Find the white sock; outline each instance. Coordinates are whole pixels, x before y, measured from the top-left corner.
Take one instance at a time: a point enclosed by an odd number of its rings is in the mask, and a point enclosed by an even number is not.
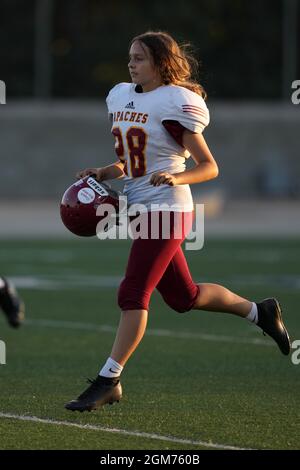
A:
[[[5,287],[5,283],[3,279],[0,277],[0,288],[4,288]]]
[[[249,313],[245,318],[251,322],[257,324],[258,322],[258,312],[256,303],[253,302],[252,305],[252,307]]]
[[[123,368],[120,364],[109,357],[106,362],[104,366],[102,368],[99,373],[99,375],[110,378],[114,378],[120,376],[121,372],[122,372]]]

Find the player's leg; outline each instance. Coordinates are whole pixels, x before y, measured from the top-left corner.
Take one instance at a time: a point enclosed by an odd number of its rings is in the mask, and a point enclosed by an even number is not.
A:
[[[275,340],[283,354],[287,355],[290,351],[290,340],[285,326],[283,322],[280,306],[276,299],[267,299],[259,303],[252,302],[247,299],[242,297],[223,286],[216,284],[203,283],[198,285],[193,282],[182,248],[179,247],[159,283],[157,288],[168,305],[175,310],[179,312],[185,312],[193,309],[229,313],[245,318],[258,326],[266,333]]]
[[[96,409],[107,403],[112,403],[119,400],[123,394],[119,378],[125,364],[137,347],[143,337],[146,328],[150,298],[152,293],[184,238],[173,238],[171,233],[169,239],[136,239],[132,244],[125,277],[120,286],[118,294],[118,302],[122,311],[119,326],[110,356],[100,371],[99,375],[83,393],[76,399],[66,404],[66,409],[82,411]]]
[[[184,254],[181,246],[179,246],[163,275],[156,287],[162,296],[165,302],[174,310],[180,313],[186,312],[192,309],[199,295],[199,287],[193,280]]]
[[[127,361],[133,353],[142,339],[146,329],[148,317],[148,311],[144,309],[132,310],[122,311],[117,333],[115,339],[110,356],[115,362],[124,367]],[[108,372],[113,372],[113,376],[115,371],[117,376],[119,375],[122,370],[116,370],[109,367]],[[103,373],[105,373],[104,369]]]
[[[149,232],[155,223],[158,224],[159,232],[159,239],[138,239],[134,241],[131,251],[125,277],[120,286],[119,291],[119,305],[122,311],[119,327],[111,354],[111,358],[123,366],[136,348],[143,336],[147,322],[147,315],[150,298],[153,291],[160,281],[174,256],[192,225],[193,213],[162,214],[160,212],[158,221],[147,215]],[[165,222],[170,228],[170,235],[167,239],[163,237],[163,226]],[[194,294],[193,303],[198,293],[197,288]],[[103,373],[108,372],[104,368]],[[163,217],[167,217],[163,222]]]
[[[252,307],[252,302],[246,299],[241,297],[222,286],[215,284],[196,284],[193,280],[183,251],[180,245],[174,255],[157,286],[158,291],[159,291],[168,305],[175,310],[179,312],[185,312],[193,309],[206,310],[229,313],[244,317],[248,315]]]
[[[193,309],[205,310],[209,311],[229,313],[246,318],[248,316],[251,310],[253,303],[246,299],[234,293],[221,285],[209,283],[202,283],[198,284],[199,288],[198,295],[194,304]]]
[[[122,397],[122,388],[120,380],[121,373],[126,362],[133,353],[142,339],[147,325],[148,311],[141,309],[122,311],[118,329],[111,353],[95,380],[88,380],[89,386],[78,398],[67,403],[64,408],[73,411],[92,411],[108,403],[112,404],[119,401]]]
[[[199,289],[199,294],[192,309],[231,313],[245,318],[262,329],[264,333],[268,334],[277,344],[283,354],[287,356],[290,352],[291,346],[288,333],[283,321],[281,308],[277,299],[273,298],[269,298],[259,302],[252,302],[236,294],[223,286],[216,284],[203,283],[198,285]]]

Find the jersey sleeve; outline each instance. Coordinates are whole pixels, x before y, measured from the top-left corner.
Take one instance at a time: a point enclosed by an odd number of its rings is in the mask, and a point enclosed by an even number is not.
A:
[[[120,83],[116,85],[109,91],[109,92],[106,98],[106,103],[108,111],[108,114],[113,114],[113,109],[114,105],[118,99],[118,98],[124,89],[128,87],[129,84],[125,83]]]
[[[209,123],[209,111],[203,98],[199,95],[189,90],[182,87],[174,87],[171,93],[170,99],[168,100],[168,104],[165,108],[161,120],[164,125],[164,121],[175,121],[179,123],[181,127],[196,133],[202,133],[205,128]]]

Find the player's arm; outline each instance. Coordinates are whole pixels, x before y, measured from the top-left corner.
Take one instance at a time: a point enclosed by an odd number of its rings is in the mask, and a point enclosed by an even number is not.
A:
[[[159,172],[152,175],[150,181],[154,186],[158,186],[161,184],[167,184],[173,186],[183,184],[192,184],[199,183],[213,179],[218,176],[218,167],[216,162],[208,147],[202,134],[200,133],[194,133],[186,129],[183,134],[183,145],[190,153],[195,163],[195,167],[179,173],[174,174],[170,174],[166,172]]]
[[[219,172],[217,164],[202,134],[200,133],[194,133],[186,129],[183,134],[183,145],[189,152],[195,163],[195,167],[175,175],[176,184],[192,184],[199,183],[213,179],[217,177]]]
[[[124,171],[124,167],[125,163],[120,161],[114,163],[104,167],[94,168],[89,168],[79,171],[76,175],[77,179],[83,178],[90,175],[95,175],[95,179],[99,182],[106,180],[117,179],[123,178],[125,175]]]

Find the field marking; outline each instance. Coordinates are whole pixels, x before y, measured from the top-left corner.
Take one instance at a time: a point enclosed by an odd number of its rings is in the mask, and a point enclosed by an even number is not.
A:
[[[198,339],[208,341],[233,343],[242,344],[246,344],[268,346],[276,346],[271,342],[257,338],[240,338],[222,335],[186,332],[179,332],[163,329],[146,329],[146,335],[153,336],[166,337],[184,339]],[[116,333],[117,327],[115,327],[108,325],[59,320],[43,319],[26,319],[25,325],[31,326],[42,327],[73,329],[74,330],[96,331],[110,333]],[[250,323],[248,326],[251,327]]]
[[[295,250],[299,250],[299,246],[295,246],[292,252],[284,247],[274,248],[270,248],[250,247],[246,249],[242,247],[235,247],[234,252],[227,252],[224,248],[216,247],[209,253],[202,250],[201,258],[211,262],[230,261],[235,261],[249,263],[258,263],[275,264],[284,261],[295,261]],[[44,262],[51,264],[73,262],[77,262],[82,259],[85,259],[85,247],[78,247],[76,252],[72,249],[67,248],[43,247],[30,248],[18,247],[10,247],[6,250],[0,253],[0,258],[1,262],[17,263],[21,261],[25,261],[32,264],[33,261]],[[129,250],[131,246],[127,245],[121,246],[110,247],[108,251],[103,251],[101,254],[102,257],[110,258],[110,250],[123,254],[125,250]]]
[[[52,425],[65,426],[88,430],[120,434],[136,437],[146,438],[174,443],[201,446],[210,448],[230,450],[252,450],[252,449],[214,443],[210,442],[189,440],[190,439],[185,439],[143,432],[135,431],[131,431],[115,428],[107,428],[88,424],[84,425],[67,421],[62,421],[39,418],[35,416],[16,415],[14,414],[0,412],[0,418],[12,419]]]
[[[27,289],[46,290],[56,291],[82,288],[86,289],[88,288],[92,289],[107,288],[114,288],[118,287],[122,279],[122,276],[97,276],[81,274],[74,274],[66,273],[61,276],[57,275],[39,276],[13,276],[9,278],[17,288]]]
[[[51,275],[40,275],[12,276],[8,278],[14,283],[17,288],[25,289],[58,291],[83,288],[84,289],[117,288],[122,280],[122,276],[114,275],[90,275],[82,273],[71,273],[68,271],[60,275],[55,274]],[[219,277],[213,281],[212,279],[196,280],[196,282],[215,282],[226,285],[231,284],[238,287],[259,287],[263,286],[275,289],[278,285],[282,289],[286,289],[289,291],[300,291],[300,275],[271,275],[251,274],[246,275]],[[28,265],[26,269],[28,272]]]

